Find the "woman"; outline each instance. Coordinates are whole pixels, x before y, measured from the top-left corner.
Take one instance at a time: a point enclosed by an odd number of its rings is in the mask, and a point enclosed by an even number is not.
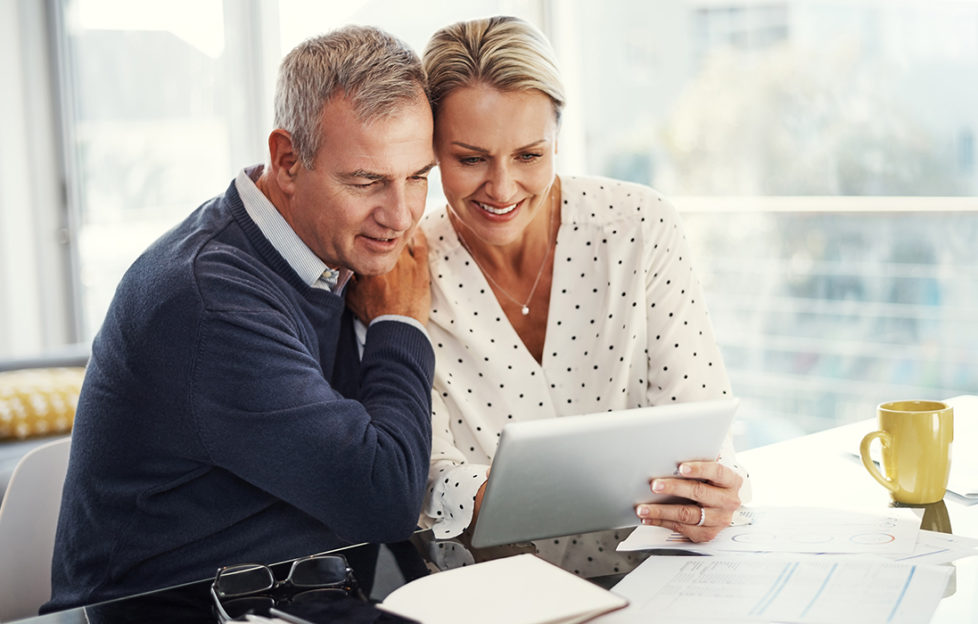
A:
[[[730,387],[674,207],[648,187],[606,179],[556,176],[555,165],[563,92],[550,44],[535,28],[517,18],[497,17],[454,24],[435,33],[423,55],[435,118],[435,149],[448,206],[427,216],[422,225],[430,247],[432,306],[429,328],[438,361],[433,396],[433,457],[422,523],[434,528],[437,537],[450,537],[464,531],[477,511],[501,429],[509,422],[665,403],[714,399],[730,395]],[[638,505],[635,512],[643,523],[669,527],[696,541],[711,540],[739,508],[742,474],[725,463],[734,455],[728,439],[722,462],[687,462],[679,469],[683,478],[655,479],[652,491],[688,498],[696,504]]]

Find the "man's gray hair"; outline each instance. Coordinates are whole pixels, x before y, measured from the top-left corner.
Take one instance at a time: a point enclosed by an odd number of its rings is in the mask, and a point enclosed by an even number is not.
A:
[[[329,99],[343,94],[350,99],[356,115],[362,122],[384,117],[396,112],[401,105],[424,98],[426,91],[425,75],[418,56],[406,43],[375,27],[347,26],[323,35],[305,40],[285,56],[280,67],[274,102],[276,127],[291,133],[293,145],[304,168],[312,169],[322,135],[322,111]]]

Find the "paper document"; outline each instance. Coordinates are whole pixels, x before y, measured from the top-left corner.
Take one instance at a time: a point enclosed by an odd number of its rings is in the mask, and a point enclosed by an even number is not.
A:
[[[978,555],[978,539],[950,534],[926,530],[921,530],[918,536],[916,547],[912,553],[888,556],[893,560],[916,564],[939,564],[948,563],[966,557]]]
[[[600,622],[665,622],[722,620],[741,622],[787,622],[809,624],[917,624],[930,621],[953,570],[948,566],[913,565],[883,560],[875,557],[807,557],[801,558],[728,556],[724,557],[651,557],[630,573],[611,590],[629,599],[631,606]]]
[[[760,507],[746,509],[752,524],[726,527],[710,542],[695,544],[680,534],[661,527],[639,525],[617,548],[621,551],[652,549],[678,549],[707,554],[730,552],[839,553],[907,554],[914,552],[922,519],[911,508],[889,508],[885,510],[860,512],[819,508],[795,507]]]

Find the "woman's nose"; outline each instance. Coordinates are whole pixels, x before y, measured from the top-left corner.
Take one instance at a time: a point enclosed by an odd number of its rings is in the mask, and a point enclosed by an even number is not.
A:
[[[516,181],[508,167],[504,164],[500,163],[492,167],[486,185],[486,191],[490,198],[499,201],[506,201],[512,199],[516,194]]]

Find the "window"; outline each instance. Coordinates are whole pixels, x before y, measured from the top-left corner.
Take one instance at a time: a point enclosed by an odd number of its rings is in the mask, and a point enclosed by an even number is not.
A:
[[[736,392],[743,398],[741,448],[873,415],[874,403],[895,398],[945,398],[978,388],[978,323],[978,267],[972,245],[978,238],[978,172],[975,153],[978,111],[978,2],[917,0],[616,0],[481,0],[477,2],[360,0],[339,4],[305,0],[174,0],[161,7],[115,0],[61,0],[53,3],[63,61],[62,84],[65,138],[82,341],[93,338],[121,273],[148,243],[206,199],[223,190],[241,166],[264,160],[275,72],[281,56],[303,38],[346,23],[370,23],[386,28],[420,50],[436,27],[461,19],[499,13],[518,14],[543,27],[557,48],[569,96],[560,139],[560,171],[604,175],[650,184],[672,197],[682,212]],[[5,224],[19,222],[4,194],[0,214]],[[432,177],[432,203],[442,201],[436,175]]]
[[[978,121],[978,2],[758,1],[723,2],[702,0],[596,3],[581,0],[563,8],[574,15],[562,38],[576,43],[564,64],[578,71],[578,101],[586,130],[586,171],[650,184],[671,195],[682,212],[736,393],[745,400],[739,416],[748,424],[738,447],[750,446],[871,416],[876,403],[893,398],[949,398],[978,388],[978,324],[978,267],[971,241],[978,240],[978,172],[974,166],[974,135]]]
[[[72,205],[76,219],[78,303],[84,342],[96,334],[120,276],[142,250],[206,199],[223,191],[241,167],[264,160],[267,133],[271,126],[271,104],[276,68],[282,56],[303,39],[347,23],[372,23],[394,32],[419,50],[434,29],[451,21],[502,11],[502,2],[434,3],[426,7],[390,1],[329,3],[307,0],[282,0],[278,3],[179,0],[156,6],[118,0],[63,0],[57,5],[62,15],[65,69],[62,77],[67,111],[67,152],[70,156]],[[509,2],[505,8],[532,19],[537,2]]]

